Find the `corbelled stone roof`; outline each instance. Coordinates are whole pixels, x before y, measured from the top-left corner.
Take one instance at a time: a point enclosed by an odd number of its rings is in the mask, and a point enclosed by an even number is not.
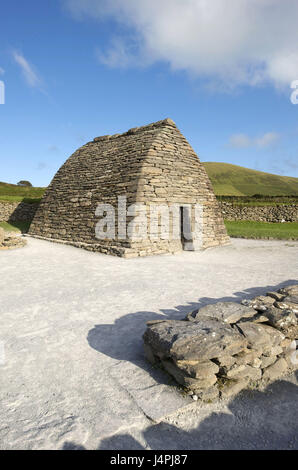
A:
[[[162,120],[143,126],[132,128],[125,132],[121,134],[107,135],[96,137],[92,140],[95,142],[105,141],[108,140],[131,135],[140,133],[159,128],[165,126],[171,126],[176,127],[176,126],[175,122],[171,119],[169,118],[165,118],[167,119]]]

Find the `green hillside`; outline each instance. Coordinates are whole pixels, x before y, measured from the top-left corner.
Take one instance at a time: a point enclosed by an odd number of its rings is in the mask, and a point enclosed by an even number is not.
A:
[[[46,188],[32,187],[25,187],[7,183],[0,182],[0,200],[5,201],[21,201],[28,198],[28,202],[35,202],[35,200],[39,200],[42,196]]]
[[[298,178],[276,175],[258,171],[227,163],[207,162],[202,162],[212,183],[216,195],[247,196],[251,196],[255,194],[259,194],[272,196],[285,195],[298,195]]]

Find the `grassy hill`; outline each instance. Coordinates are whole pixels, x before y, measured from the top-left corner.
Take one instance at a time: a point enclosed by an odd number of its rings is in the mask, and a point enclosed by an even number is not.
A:
[[[259,194],[271,196],[286,195],[298,195],[298,178],[276,175],[258,171],[227,163],[207,162],[202,162],[212,183],[216,195],[247,196],[251,196],[255,194]]]
[[[12,201],[12,202],[16,201],[29,200],[26,202],[35,202],[41,198],[46,188],[30,187],[25,187],[7,183],[0,182],[0,200],[5,201]]]

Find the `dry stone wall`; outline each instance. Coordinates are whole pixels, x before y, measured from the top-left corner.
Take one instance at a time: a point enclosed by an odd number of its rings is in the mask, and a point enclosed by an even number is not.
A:
[[[295,204],[291,205],[263,206],[238,206],[228,202],[222,201],[219,203],[224,219],[229,220],[250,220],[264,222],[272,222],[276,223],[285,222],[298,222],[298,205]]]
[[[7,221],[15,222],[24,221],[31,221],[36,213],[39,204],[34,203],[16,202],[0,202],[0,222]]]
[[[204,208],[200,220],[201,226],[202,242],[200,248],[204,248],[229,243],[228,238],[220,210],[207,175],[197,156],[171,119],[167,119],[143,127],[131,129],[123,134],[99,137],[88,143],[76,151],[59,170],[45,193],[30,228],[30,235],[62,242],[95,251],[127,257],[141,256],[178,251],[184,247],[181,239],[162,238],[159,231],[152,238],[149,229],[151,223],[149,209],[149,205],[190,204],[193,210],[195,204],[199,204]],[[145,216],[142,228],[146,235],[142,238],[120,236],[118,229],[118,216],[117,205],[119,196],[127,196],[127,206],[134,204],[143,204]],[[115,209],[115,238],[96,239],[95,232],[99,219],[95,214],[98,204],[112,204]],[[126,228],[135,219],[132,215],[126,219]],[[193,223],[194,213],[192,209],[191,222]],[[176,219],[174,213],[171,223]],[[163,224],[159,220],[159,228]]]
[[[233,395],[245,388],[265,385],[269,382],[297,369],[298,359],[296,348],[298,337],[298,285],[293,285],[251,300],[244,300],[241,304],[234,302],[220,302],[205,306],[190,313],[182,320],[155,320],[147,322],[147,329],[143,335],[146,358],[153,364],[158,364],[182,386],[187,394],[192,395],[195,399],[212,400]]]

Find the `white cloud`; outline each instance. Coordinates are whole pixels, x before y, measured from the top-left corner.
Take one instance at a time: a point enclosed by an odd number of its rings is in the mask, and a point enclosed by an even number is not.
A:
[[[46,167],[47,169],[47,164],[45,162],[41,161],[39,162],[38,163],[36,169],[40,171],[45,169]]]
[[[239,148],[245,148],[251,146],[251,140],[247,135],[243,134],[235,134],[230,137],[229,142],[232,147]]]
[[[33,66],[29,64],[29,63],[23,55],[13,50],[12,54],[15,61],[20,67],[23,75],[28,85],[32,87],[36,87],[40,86],[41,82],[40,79],[37,74],[34,70]]]
[[[279,137],[280,136],[276,133],[272,132],[269,132],[260,137],[255,139],[255,142],[257,146],[263,148],[263,147],[267,147],[271,145],[277,141]]]
[[[266,82],[270,82],[277,86],[288,86],[291,81],[298,78],[298,2],[293,0],[75,0],[64,0],[67,7],[76,18],[92,17],[101,21],[112,18],[121,26],[111,39],[111,46],[99,54],[100,61],[111,66],[127,66],[133,64],[143,65],[165,60],[173,70],[185,70],[196,76],[202,77],[225,86],[232,87],[239,84],[248,84],[252,86]]]
[[[237,148],[243,148],[254,147],[263,148],[268,147],[274,144],[279,138],[279,134],[272,132],[267,132],[261,136],[252,138],[245,134],[235,134],[230,137],[229,142],[230,146]]]
[[[52,145],[48,147],[48,151],[54,153],[60,152],[59,151],[59,150],[58,146],[54,145]]]
[[[5,70],[1,67],[0,68],[0,74],[1,76],[5,74]]]

